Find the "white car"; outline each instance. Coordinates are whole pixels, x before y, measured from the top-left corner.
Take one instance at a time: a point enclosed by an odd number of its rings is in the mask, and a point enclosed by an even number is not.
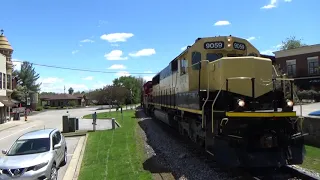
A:
[[[59,130],[55,129],[41,129],[39,130],[31,131],[19,137],[14,143],[8,151],[4,150],[1,152],[6,156],[0,157],[0,180],[14,179],[15,180],[56,180],[58,176],[58,169],[63,166],[67,163],[67,147],[66,142],[64,137]]]

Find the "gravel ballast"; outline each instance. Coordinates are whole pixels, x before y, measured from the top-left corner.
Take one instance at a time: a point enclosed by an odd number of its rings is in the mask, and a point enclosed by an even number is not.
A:
[[[213,168],[209,167],[202,158],[201,160],[189,150],[185,143],[181,142],[177,139],[171,136],[160,127],[159,124],[152,119],[146,116],[141,110],[137,110],[137,116],[139,119],[139,125],[144,130],[140,132],[144,140],[145,144],[145,148],[147,155],[147,159],[153,158],[154,160],[153,166],[157,166],[172,173],[175,179],[198,180],[196,179],[206,180],[213,179],[217,180],[234,179],[229,177],[224,173],[219,172],[215,172]]]

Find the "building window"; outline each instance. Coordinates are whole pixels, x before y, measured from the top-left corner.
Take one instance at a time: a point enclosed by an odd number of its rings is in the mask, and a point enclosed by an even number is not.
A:
[[[288,76],[296,76],[296,60],[287,60],[286,62],[287,68],[287,72]]]
[[[4,73],[0,73],[0,89],[2,89],[2,74]]]
[[[11,84],[12,80],[11,79],[11,75],[9,74],[7,74],[7,89],[11,89]]]
[[[186,59],[182,59],[180,62],[181,75],[186,74],[187,70],[186,72],[187,67],[187,63],[188,63]]]
[[[309,75],[314,75],[318,74],[319,70],[319,61],[318,56],[314,57],[309,57],[307,58],[308,66],[308,71]]]
[[[7,74],[3,73],[3,79],[2,77],[3,80],[3,84],[2,82],[3,86],[2,84],[4,90],[6,86],[6,75]]]

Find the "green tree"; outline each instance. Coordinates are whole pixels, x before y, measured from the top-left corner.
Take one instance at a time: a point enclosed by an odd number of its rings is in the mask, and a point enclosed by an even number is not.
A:
[[[29,90],[27,91],[39,92],[40,90],[41,83],[37,83],[38,78],[39,80],[40,75],[37,73],[36,73],[35,69],[31,63],[27,62],[23,62],[21,66],[21,70],[18,73],[18,84],[22,86],[24,86]]]
[[[123,87],[127,89],[128,91],[128,93],[126,95],[126,103],[128,104],[132,102],[133,103],[138,103],[140,99],[141,92],[143,81],[144,83],[143,78],[139,77],[138,78],[133,76],[123,76],[113,80],[113,86],[118,87]]]
[[[27,62],[23,62],[21,65],[21,69],[19,70],[14,70],[13,75],[14,76],[18,78],[17,86],[15,90],[13,91],[12,98],[25,102],[26,101],[26,97],[30,95],[29,94],[34,92],[35,93],[40,91],[40,89],[41,83],[37,83],[37,81],[39,78],[40,77],[38,73],[36,73],[35,69],[31,63]]]
[[[68,90],[69,95],[70,94],[73,94],[74,90],[71,86]]]
[[[302,39],[296,39],[296,37],[294,36],[290,36],[292,37],[286,38],[286,40],[282,41],[282,47],[281,45],[280,50],[286,50],[298,48],[304,46],[306,46],[306,44],[302,43]]]

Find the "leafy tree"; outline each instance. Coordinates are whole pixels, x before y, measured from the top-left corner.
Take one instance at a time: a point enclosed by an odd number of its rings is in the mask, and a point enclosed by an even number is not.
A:
[[[69,95],[70,94],[73,94],[74,90],[71,86],[68,90]]]
[[[119,87],[123,87],[127,89],[128,93],[126,95],[126,103],[128,104],[132,102],[133,103],[138,103],[140,99],[142,85],[144,81],[143,82],[143,78],[139,77],[138,78],[131,76],[123,76],[113,80],[113,86]]]
[[[28,90],[26,86],[17,86],[16,89],[13,90],[13,95],[12,93],[13,98],[19,100],[23,102],[26,102],[26,100],[29,95]]]
[[[39,92],[40,90],[41,83],[37,83],[37,81],[39,78],[40,77],[39,74],[37,74],[32,64],[28,62],[23,62],[21,66],[21,70],[18,73],[18,84],[22,86],[27,86],[25,87],[29,90],[27,91]]]
[[[288,38],[287,37],[285,41],[282,41],[282,47],[281,45],[280,50],[286,50],[298,48],[304,46],[306,46],[306,44],[302,43],[302,39],[296,39],[296,37],[294,36],[292,36]]]
[[[37,81],[39,78],[40,77],[38,73],[36,73],[35,69],[31,63],[27,62],[23,62],[21,65],[21,69],[19,70],[14,70],[12,75],[18,78],[17,86],[15,90],[13,91],[12,98],[25,102],[27,96],[29,96],[29,94],[35,92],[39,92],[40,90],[41,83],[37,83]]]
[[[126,95],[128,94],[128,90],[127,89],[123,87],[109,86],[105,86],[105,87],[98,89],[95,90],[88,93],[85,96],[92,100],[96,101],[96,104],[115,104],[116,102],[120,104],[123,104],[125,101]]]
[[[53,92],[42,92],[39,94],[44,95],[54,95],[58,93]]]

